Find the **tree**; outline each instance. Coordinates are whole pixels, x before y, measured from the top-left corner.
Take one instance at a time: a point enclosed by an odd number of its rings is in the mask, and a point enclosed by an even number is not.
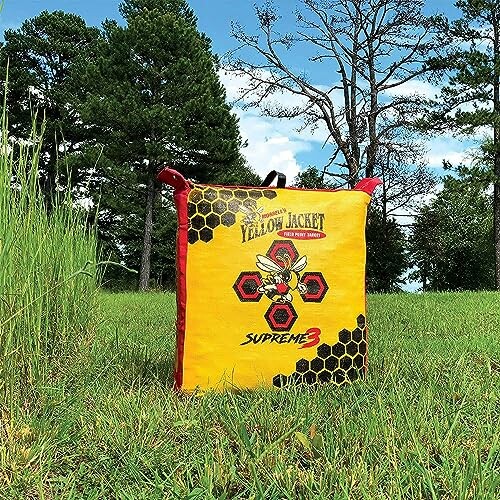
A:
[[[408,267],[407,244],[405,233],[393,217],[384,218],[380,208],[371,205],[368,211],[367,227],[366,231],[367,247],[366,281],[367,291],[381,293],[401,291],[401,286],[403,282],[401,278]]]
[[[494,266],[492,200],[481,188],[461,179],[457,180],[450,176],[445,179],[444,188],[432,202],[422,208],[416,219],[410,240],[413,259],[417,269],[413,276],[421,281],[423,290],[469,290],[492,289],[495,284]]]
[[[165,164],[175,168],[187,177],[200,182],[230,183],[236,181],[253,183],[259,179],[245,164],[240,152],[242,146],[237,119],[226,102],[225,92],[217,76],[217,59],[211,54],[210,39],[197,31],[195,16],[184,0],[126,0],[119,6],[127,26],[121,26],[114,22],[104,23],[105,42],[101,59],[87,65],[87,81],[94,84],[83,105],[83,116],[86,122],[98,127],[107,169],[102,179],[102,208],[114,227],[134,218],[134,226],[142,219],[143,230],[139,287],[143,291],[149,286],[153,232],[153,215],[161,200],[162,188],[155,179],[157,173]],[[123,200],[118,204],[113,197],[117,189],[115,179],[125,178],[128,185],[119,184]],[[125,244],[114,232],[115,248]],[[132,191],[143,199],[140,204]]]
[[[307,189],[335,189],[335,184],[327,177],[325,177],[325,172],[321,172],[313,166],[308,166],[307,168],[299,172],[293,181],[293,185],[300,188]]]
[[[387,147],[381,148],[380,155],[376,166],[375,173],[382,181],[381,187],[375,191],[372,203],[380,210],[383,225],[391,216],[397,218],[411,216],[420,204],[423,196],[427,195],[432,192],[436,185],[437,181],[436,175],[430,171],[422,159],[422,153],[423,147],[420,143],[408,141],[408,147],[401,147],[394,145]]]
[[[44,120],[45,135],[40,157],[40,166],[41,187],[48,205],[55,191],[57,183],[76,187],[85,175],[85,171],[69,171],[70,179],[66,178],[66,168],[60,168],[59,161],[64,155],[78,150],[87,137],[87,130],[82,126],[77,109],[69,103],[75,101],[72,92],[79,92],[80,86],[70,89],[69,82],[71,78],[78,79],[76,75],[72,75],[75,60],[79,57],[86,59],[93,57],[100,34],[99,29],[88,27],[82,17],[60,11],[51,12],[43,11],[40,15],[24,22],[18,30],[6,30],[0,52],[0,73],[3,80],[8,80],[7,103],[11,136],[20,139],[29,139],[34,119]]]
[[[334,146],[329,165],[337,168],[331,174],[353,187],[363,171],[367,177],[373,177],[382,148],[401,143],[403,138],[396,132],[407,129],[409,117],[421,108],[423,99],[415,94],[402,92],[405,84],[425,74],[429,69],[424,60],[439,47],[435,31],[436,19],[422,15],[424,0],[301,0],[296,16],[297,30],[293,33],[280,34],[279,29],[280,14],[270,1],[255,9],[262,36],[248,34],[238,25],[234,25],[233,36],[241,44],[229,63],[229,69],[248,80],[248,85],[242,92],[241,98],[251,99],[249,106],[259,107],[264,115],[280,118],[301,118],[304,128],[325,127],[328,141]],[[323,73],[327,64],[330,75],[339,75],[339,80],[323,85],[313,84],[308,76],[321,65]],[[294,105],[288,106],[273,101],[274,96],[288,94],[295,98]],[[311,56],[308,61],[298,61],[295,48],[307,46]],[[248,55],[248,48],[252,54],[252,60]]]
[[[440,98],[421,123],[422,127],[432,131],[453,131],[466,135],[481,133],[485,128],[491,130],[491,136],[483,142],[485,164],[491,165],[491,173],[489,177],[493,184],[493,206],[496,288],[500,290],[500,5],[497,0],[460,0],[455,4],[462,12],[462,17],[454,22],[443,21],[442,27],[443,37],[450,42],[450,49],[445,58],[432,58],[429,62],[429,66],[444,67],[449,78],[447,84],[442,88]],[[473,168],[470,173],[479,175],[484,179],[484,169]],[[442,77],[442,71],[437,74]]]

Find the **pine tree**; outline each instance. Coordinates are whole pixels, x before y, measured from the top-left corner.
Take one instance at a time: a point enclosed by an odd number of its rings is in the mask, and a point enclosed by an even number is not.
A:
[[[65,153],[77,152],[87,137],[87,130],[81,126],[77,109],[69,103],[75,100],[74,92],[78,93],[82,90],[80,85],[72,88],[69,83],[71,79],[80,79],[73,73],[75,69],[74,61],[80,57],[88,59],[94,56],[100,33],[98,29],[87,26],[82,17],[60,11],[49,12],[44,11],[37,16],[22,23],[19,29],[6,31],[0,53],[0,73],[3,80],[8,80],[7,102],[11,137],[26,139],[30,136],[34,118],[38,119],[39,125],[44,121],[45,131],[40,166],[41,186],[48,204],[53,196],[57,182],[77,186],[87,172],[75,170],[67,172],[66,168],[58,165],[59,160],[64,160]],[[65,178],[68,172],[71,178]]]
[[[245,164],[240,152],[242,146],[237,119],[226,102],[226,96],[217,74],[217,60],[211,52],[210,39],[197,31],[195,15],[184,0],[125,0],[119,8],[127,24],[122,26],[115,22],[105,22],[104,27],[106,43],[100,61],[88,65],[86,79],[93,87],[84,104],[83,115],[87,123],[98,126],[106,167],[100,207],[122,225],[133,219],[135,226],[141,218],[143,229],[139,289],[146,290],[149,283],[155,207],[161,203],[161,187],[155,180],[156,174],[165,164],[173,167],[189,178],[202,182],[254,182],[258,179]],[[128,192],[121,207],[113,199],[114,179]],[[116,246],[124,245],[124,241],[115,241]],[[117,210],[122,212],[116,220]],[[126,185],[119,179],[126,179]],[[139,204],[137,196],[142,198]]]
[[[462,12],[462,17],[452,23],[446,22],[442,25],[443,38],[446,38],[451,47],[448,55],[444,58],[433,59],[429,61],[430,66],[445,67],[447,73],[451,74],[449,80],[442,90],[440,100],[436,102],[434,108],[423,121],[423,126],[429,130],[452,131],[467,135],[473,135],[488,129],[492,132],[491,137],[483,143],[484,158],[482,158],[484,165],[492,167],[490,178],[494,187],[493,206],[496,288],[500,290],[500,5],[497,0],[460,0],[455,4]],[[484,170],[475,166],[468,173],[484,176]]]

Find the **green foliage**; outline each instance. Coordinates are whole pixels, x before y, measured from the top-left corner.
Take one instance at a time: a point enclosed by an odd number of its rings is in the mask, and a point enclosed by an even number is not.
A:
[[[241,145],[236,118],[225,101],[225,92],[216,73],[216,60],[211,53],[208,39],[197,31],[193,15],[184,2],[164,0],[135,0],[126,2],[121,7],[128,25],[120,26],[113,21],[104,24],[106,42],[100,60],[96,63],[91,62],[87,68],[87,83],[93,87],[82,110],[85,120],[98,126],[107,156],[119,165],[129,167],[139,174],[154,175],[164,163],[180,170],[186,176],[202,181],[229,182],[239,180],[238,169],[245,170],[239,150]]]
[[[82,126],[78,111],[72,104],[76,95],[83,93],[80,85],[71,86],[69,82],[81,80],[76,74],[74,61],[79,57],[87,60],[95,55],[96,44],[100,36],[99,29],[88,27],[80,16],[59,11],[50,12],[44,11],[37,16],[24,22],[18,30],[6,30],[0,53],[0,79],[7,81],[7,67],[9,84],[7,99],[10,126],[12,137],[27,140],[30,136],[33,119],[37,116],[45,121],[44,138],[39,159],[39,172],[46,203],[50,203],[57,185],[77,187],[87,175],[88,169],[74,170],[68,171],[64,162],[64,154],[78,151],[88,136],[88,130]]]
[[[405,234],[393,217],[384,218],[380,209],[375,206],[370,206],[368,212],[366,235],[367,245],[366,284],[368,292],[392,292],[399,291],[403,283],[402,276],[408,267],[407,244]]]
[[[445,181],[444,188],[431,203],[421,209],[416,221],[411,238],[411,246],[414,262],[417,268],[414,276],[422,282],[424,290],[473,290],[490,289],[494,287],[494,261],[492,200],[480,187],[462,180],[449,177]]]
[[[326,176],[324,172],[320,172],[318,169],[312,166],[309,166],[303,170],[298,173],[293,182],[293,186],[306,189],[336,189],[334,183]]]
[[[404,498],[497,499],[500,493],[500,352],[497,333],[500,329],[500,294],[492,293],[369,295],[370,361],[368,378],[342,389],[334,388],[243,391],[233,394],[180,395],[171,389],[175,330],[175,296],[171,294],[101,294],[102,319],[94,347],[77,362],[68,364],[65,376],[42,390],[40,401],[0,418],[0,498],[129,498],[146,500],[170,498],[213,499],[261,498],[272,499],[389,499]]]
[[[80,161],[96,159],[100,181],[92,195],[101,197],[99,230],[107,252],[136,270],[142,257],[151,254],[153,276],[157,284],[172,285],[174,274],[174,233],[175,214],[165,206],[160,187],[153,179],[165,164],[177,169],[187,177],[201,182],[247,184],[259,183],[259,179],[245,164],[240,152],[242,146],[237,119],[226,102],[226,96],[217,74],[217,62],[210,50],[210,39],[197,31],[195,15],[183,0],[132,0],[122,3],[121,10],[126,22],[125,27],[109,21],[104,24],[105,43],[101,46],[100,58],[86,64],[84,84],[89,90],[81,106],[83,120],[99,134],[96,143]],[[144,220],[153,213],[155,218],[151,245],[146,241]],[[115,274],[113,269],[112,282],[126,278]]]

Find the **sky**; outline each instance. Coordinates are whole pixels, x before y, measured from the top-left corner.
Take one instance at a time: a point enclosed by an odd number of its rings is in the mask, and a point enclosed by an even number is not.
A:
[[[234,109],[240,120],[240,132],[249,145],[243,152],[251,166],[262,176],[273,169],[284,172],[290,180],[302,169],[310,165],[321,167],[325,164],[331,150],[323,147],[326,132],[296,131],[300,123],[296,120],[280,120],[263,117],[254,109],[244,110],[236,104]],[[212,40],[214,52],[222,56],[237,46],[236,42],[230,35],[231,23],[237,21],[251,31],[257,29],[253,10],[254,0],[189,0],[190,4],[197,16],[199,29],[207,34]],[[5,0],[3,11],[0,14],[0,31],[18,28],[24,20],[37,15],[43,10],[63,10],[81,15],[89,25],[98,26],[105,18],[120,19],[118,10],[119,0]],[[438,174],[442,173],[442,162],[445,158],[455,164],[466,158],[471,143],[449,136],[440,136],[427,141],[423,153],[429,164]],[[221,70],[220,77],[226,87],[229,101],[234,102],[238,97],[238,91],[242,85],[241,80]],[[439,9],[452,18],[457,13],[450,0],[428,0],[426,7],[427,13],[434,13]],[[416,82],[406,87],[405,92],[411,92],[416,88],[429,97],[433,97],[438,89],[425,82]],[[307,59],[307,55],[299,50],[294,55],[293,62],[297,69],[301,69],[301,63]],[[279,0],[275,3],[291,12],[296,0]],[[318,84],[323,84],[322,80],[330,76],[323,74],[317,74]],[[283,20],[284,26],[291,23],[292,17],[285,15]]]

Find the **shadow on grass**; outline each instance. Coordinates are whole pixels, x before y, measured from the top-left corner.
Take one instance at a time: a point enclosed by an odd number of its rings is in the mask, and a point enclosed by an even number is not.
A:
[[[165,387],[173,386],[174,356],[174,350],[165,345],[152,347],[137,343],[128,343],[122,342],[118,345],[114,342],[96,345],[88,360],[88,365],[81,368],[81,374],[85,374],[85,378],[92,379],[95,383],[98,379],[102,385],[115,384],[128,387],[139,385],[145,387],[159,385]]]
[[[121,368],[121,373],[125,381],[130,381],[139,382],[143,385],[154,385],[159,384],[168,386],[173,384],[174,356],[173,352],[167,353],[163,350],[158,350],[154,351],[146,347],[141,347],[133,346],[130,348],[122,348],[118,358],[118,362]]]

